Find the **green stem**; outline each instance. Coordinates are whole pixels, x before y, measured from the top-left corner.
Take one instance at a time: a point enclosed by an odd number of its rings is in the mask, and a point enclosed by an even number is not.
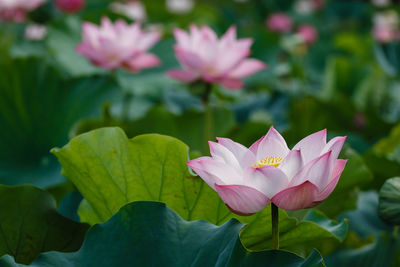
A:
[[[208,141],[212,140],[214,138],[213,135],[213,118],[212,109],[210,105],[210,96],[212,88],[212,84],[208,83],[205,83],[205,90],[203,94],[202,99],[205,109],[204,129],[205,147],[204,153],[206,153],[209,149],[208,145]]]
[[[279,248],[279,212],[278,208],[275,204],[271,203],[271,207],[272,225],[272,232],[273,248],[274,250],[278,250]]]
[[[132,94],[128,92],[124,92],[123,98],[122,109],[122,117],[123,121],[128,121],[129,119],[129,114],[131,103],[133,96]]]
[[[397,239],[398,234],[399,230],[399,226],[394,226],[393,233],[394,234],[392,234],[394,239]]]

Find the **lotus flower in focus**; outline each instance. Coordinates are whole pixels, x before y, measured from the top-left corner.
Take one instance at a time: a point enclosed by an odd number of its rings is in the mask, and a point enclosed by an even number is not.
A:
[[[26,17],[26,13],[30,12],[34,10],[44,3],[47,0],[0,0],[0,18],[3,20],[7,21],[22,22],[24,21]]]
[[[183,82],[193,82],[197,80],[202,80],[208,83],[218,83],[230,89],[239,89],[244,87],[243,83],[241,79],[251,75],[265,68],[266,64],[258,60],[246,58],[250,55],[250,47],[253,42],[251,39],[236,39],[236,28],[232,26],[223,36],[219,39],[213,30],[206,26],[200,28],[191,24],[189,33],[179,29],[175,29],[174,33],[177,43],[174,48],[176,53],[177,58],[183,67],[183,70],[172,70],[167,73],[168,76]]]
[[[298,28],[297,33],[306,44],[310,45],[314,43],[318,38],[318,33],[315,27],[311,25],[307,24],[303,24]]]
[[[187,163],[206,183],[216,191],[228,207],[235,213],[242,215],[250,215],[262,210],[271,202],[280,208],[287,210],[297,210],[316,206],[329,196],[336,186],[347,161],[337,158],[347,137],[335,137],[326,144],[326,130],[319,131],[304,138],[290,150],[284,139],[272,126],[267,134],[248,148],[227,138],[217,138],[219,143],[209,142],[211,157],[203,157],[192,160]]]
[[[67,13],[75,13],[83,9],[86,3],[85,4],[85,0],[56,0],[55,4],[57,8]]]
[[[142,69],[154,67],[160,64],[159,58],[153,54],[146,52],[157,43],[161,37],[160,33],[154,32],[146,32],[142,30],[139,23],[135,23],[128,25],[124,20],[117,20],[114,24],[107,18],[103,18],[100,27],[88,22],[83,23],[83,42],[76,47],[77,52],[89,59],[95,65],[110,70],[124,68],[134,73],[138,72]]]
[[[270,31],[281,33],[287,33],[291,31],[293,24],[292,20],[287,14],[283,13],[273,13],[267,20],[267,26]]]

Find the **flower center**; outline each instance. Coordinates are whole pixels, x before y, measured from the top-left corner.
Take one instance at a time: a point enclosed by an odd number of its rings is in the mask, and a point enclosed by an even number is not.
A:
[[[267,157],[258,161],[254,164],[252,164],[253,169],[254,168],[258,168],[266,166],[269,166],[278,167],[281,162],[282,162],[283,158],[279,157]]]

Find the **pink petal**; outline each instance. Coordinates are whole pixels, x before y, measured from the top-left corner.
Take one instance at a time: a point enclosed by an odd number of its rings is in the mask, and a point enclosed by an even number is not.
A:
[[[277,206],[282,209],[287,210],[297,210],[312,207],[314,201],[318,192],[318,187],[308,181],[296,186],[288,188],[280,192],[273,197],[271,201]]]
[[[215,60],[215,64],[213,67],[217,70],[219,74],[223,75],[224,74],[228,75],[230,71],[236,68],[244,59],[250,55],[250,49],[246,48],[245,49],[241,48],[228,47],[224,49],[220,49],[223,50],[218,52],[220,52],[217,56],[217,60]]]
[[[321,153],[322,154],[323,154],[329,151],[332,151],[332,157],[333,159],[337,159],[339,155],[345,141],[347,137],[345,136],[343,137],[336,137],[332,139],[326,144]]]
[[[144,51],[148,50],[156,44],[161,38],[161,33],[155,32],[150,32],[152,33],[148,33],[142,34],[142,35],[137,45],[137,49]]]
[[[101,27],[105,29],[107,31],[113,31],[114,29],[113,30],[113,25],[111,21],[108,17],[102,17],[101,20]]]
[[[239,78],[243,78],[251,75],[261,70],[266,68],[266,64],[258,60],[254,59],[246,59],[235,68],[231,71],[229,72],[229,76],[232,77]]]
[[[210,152],[213,158],[217,159],[221,161],[234,168],[239,172],[243,171],[242,170],[240,166],[238,161],[234,155],[229,149],[222,145],[221,144],[210,141],[209,142]]]
[[[191,70],[201,70],[204,68],[204,64],[201,58],[196,54],[190,51],[184,50],[178,46],[175,46],[175,48],[176,56],[179,62],[185,67]]]
[[[95,25],[89,22],[83,22],[82,25],[82,31],[83,39],[84,43],[88,42],[92,44],[93,45],[97,45],[98,43],[97,37],[98,33],[98,27]]]
[[[222,145],[231,151],[239,162],[241,161],[241,160],[247,152],[248,150],[246,147],[239,143],[235,142],[228,138],[223,138],[217,137],[217,139],[218,143]]]
[[[347,160],[336,160],[332,173],[330,182],[328,184],[318,195],[316,199],[316,203],[314,204],[318,204],[324,200],[332,193],[336,186],[344,169],[345,165],[346,167]]]
[[[275,167],[269,166],[257,168],[249,167],[247,168],[244,174],[244,184],[248,186],[256,189],[262,193],[266,196],[271,199],[274,195],[286,188],[289,182],[287,176],[279,169]]]
[[[290,183],[290,186],[296,186],[305,182],[306,181],[310,181],[315,185],[321,190],[327,185],[331,176],[333,165],[332,157],[331,156],[332,152],[328,150],[328,152],[313,160],[307,163],[293,178]]]
[[[285,158],[289,151],[286,142],[279,132],[275,130],[274,126],[271,126],[266,136],[265,136],[260,140],[253,144],[249,149],[256,155],[256,160],[260,160],[267,157],[278,157]]]
[[[173,31],[174,36],[177,41],[178,45],[184,49],[189,49],[190,45],[190,38],[188,34],[184,31],[178,28],[175,28]]]
[[[215,184],[216,190],[221,198],[230,210],[235,213],[244,216],[248,216],[258,212],[265,208],[269,204],[270,200],[263,194],[257,190],[253,188],[247,186],[239,185],[221,185]]]
[[[303,166],[303,162],[301,152],[301,150],[291,150],[278,167],[280,169],[284,172],[289,179],[290,181],[296,173],[298,173],[300,169],[301,170]]]
[[[241,80],[232,78],[233,79],[228,78],[221,80],[221,85],[229,89],[235,90],[240,89],[242,89],[244,86],[243,82]]]
[[[300,149],[302,152],[304,163],[306,163],[312,160],[321,155],[321,151],[322,151],[326,144],[326,129],[325,129],[318,132],[312,134],[304,138],[295,145],[293,149]]]
[[[143,53],[138,56],[135,57],[128,61],[124,62],[124,66],[125,66],[130,70],[134,72],[140,71],[142,69],[155,67],[160,65],[160,61],[158,57],[152,54],[147,53]]]
[[[214,183],[223,184],[243,184],[242,177],[240,177],[237,171],[232,167],[222,162],[209,157],[202,157],[187,162],[188,165],[207,183],[210,187],[214,188]]]
[[[190,83],[193,82],[199,78],[198,74],[197,73],[184,70],[172,70],[167,72],[167,76],[172,78],[186,83]]]
[[[231,43],[235,41],[236,39],[237,34],[236,33],[236,26],[232,25],[227,31],[221,38],[221,42],[227,43]]]
[[[206,39],[213,41],[217,41],[218,38],[214,31],[210,28],[208,26],[204,25],[201,29],[202,36],[205,40]]]

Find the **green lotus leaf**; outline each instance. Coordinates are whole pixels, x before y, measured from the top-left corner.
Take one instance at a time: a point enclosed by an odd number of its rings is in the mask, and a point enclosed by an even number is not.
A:
[[[378,208],[379,216],[382,220],[391,225],[400,225],[400,177],[396,177],[390,179],[385,182],[381,189],[379,193],[379,206]]]
[[[53,266],[73,267],[86,266],[107,267],[112,266],[194,266],[265,266],[266,262],[270,266],[324,266],[323,260],[316,249],[305,259],[291,253],[283,251],[268,251],[256,253],[248,253],[242,246],[238,237],[238,233],[243,224],[233,219],[220,226],[216,226],[203,220],[190,222],[186,221],[164,204],[153,202],[135,202],[125,206],[107,222],[93,226],[87,234],[83,245],[79,251],[72,253],[51,252],[42,254],[32,265],[36,267]],[[3,258],[0,263],[12,265],[11,259]]]
[[[16,262],[28,264],[34,260],[41,252],[52,251],[56,251],[71,252],[79,249],[89,225],[75,222],[57,213],[55,200],[50,194],[42,190],[32,186],[8,186],[0,185],[0,256],[7,254],[14,256]]]

